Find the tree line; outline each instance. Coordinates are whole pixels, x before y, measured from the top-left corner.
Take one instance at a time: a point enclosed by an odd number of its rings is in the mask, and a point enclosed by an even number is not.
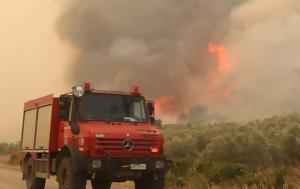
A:
[[[12,143],[11,143],[4,142],[0,143],[0,155],[7,155],[18,154],[18,152],[20,148],[20,142],[16,142]]]

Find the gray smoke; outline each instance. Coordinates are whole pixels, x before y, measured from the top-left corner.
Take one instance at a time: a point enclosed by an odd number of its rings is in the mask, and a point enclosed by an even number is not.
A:
[[[161,109],[167,107],[163,113],[178,116],[183,112],[181,119],[188,121],[208,119],[215,120],[220,118],[245,120],[249,118],[267,116],[273,114],[300,111],[300,84],[300,63],[299,59],[300,45],[300,0],[200,0],[151,0],[107,0],[72,0],[58,20],[57,27],[60,38],[71,45],[76,55],[72,59],[67,77],[71,84],[89,81],[98,88],[126,90],[133,85],[139,85],[148,97],[158,99],[163,96],[170,97],[171,101],[162,103]],[[208,53],[208,43],[224,44],[234,64],[232,73],[219,76],[218,61],[214,55]],[[218,89],[210,90],[210,85],[217,81]],[[230,88],[230,95],[221,95]]]
[[[230,31],[223,41],[229,47],[231,56],[236,64],[234,74],[234,85],[237,91],[228,102],[227,106],[232,108],[230,115],[232,119],[246,119],[255,117],[259,118],[275,114],[300,113],[300,79],[299,75],[300,63],[300,0],[250,0],[233,10],[230,17]],[[215,108],[219,107],[216,103]]]
[[[114,0],[110,1],[100,0],[87,0],[83,1],[75,0],[69,3],[66,9],[57,22],[58,32],[61,38],[72,46],[77,52],[70,66],[70,71],[67,76],[69,82],[73,84],[90,81],[99,88],[117,89],[126,90],[134,85],[140,86],[146,95],[155,99],[161,96],[171,96],[175,97],[173,108],[168,108],[170,114],[177,114],[205,101],[202,97],[215,94],[208,94],[207,85],[217,67],[217,59],[207,52],[207,47],[210,42],[219,42],[227,33],[228,29],[227,22],[232,8],[238,4],[241,0],[227,0],[226,2],[218,0],[166,0],[162,1],[156,0]]]

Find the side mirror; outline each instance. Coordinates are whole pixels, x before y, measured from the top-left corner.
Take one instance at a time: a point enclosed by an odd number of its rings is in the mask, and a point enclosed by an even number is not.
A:
[[[77,114],[76,112],[78,108],[79,98],[74,96],[72,100],[73,100],[71,114],[71,121],[70,125],[71,127],[71,131],[74,135],[78,135],[80,132],[80,128],[78,124],[77,123]]]
[[[76,135],[78,135],[80,133],[80,129],[76,122],[71,122],[71,132]]]
[[[155,111],[155,108],[153,102],[148,102],[147,105],[148,111],[150,116],[153,116]]]

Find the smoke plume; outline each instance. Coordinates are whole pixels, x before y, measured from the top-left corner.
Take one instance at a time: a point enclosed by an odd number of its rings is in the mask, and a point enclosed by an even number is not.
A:
[[[231,9],[239,1],[229,0],[224,4],[217,0],[189,0],[185,1],[177,0],[158,1],[138,0],[125,1],[121,0],[108,1],[100,0],[88,0],[86,1],[71,1],[68,7],[59,19],[57,24],[60,37],[77,49],[78,52],[71,65],[68,78],[71,83],[77,82],[90,81],[98,87],[125,90],[134,85],[139,85],[147,96],[156,99],[159,104],[161,114],[177,115],[199,103],[203,103],[208,96],[207,85],[217,68],[217,62],[207,51],[207,43],[220,40],[227,32],[225,25]]]
[[[228,0],[224,1],[216,0],[167,0],[163,1],[131,0],[114,0],[110,1],[100,0],[89,0],[83,1],[75,0],[69,2],[66,8],[57,21],[57,29],[60,37],[76,51],[75,55],[72,59],[67,77],[68,81],[73,84],[89,81],[97,88],[126,90],[135,84],[141,87],[145,95],[156,100],[158,114],[170,120],[180,117],[190,120],[200,120],[196,117],[208,117],[213,120],[212,116],[202,116],[203,111],[207,115],[216,115],[225,119],[248,119],[254,116],[264,116],[269,114],[296,111],[300,109],[300,103],[297,99],[300,94],[299,86],[300,72],[299,61],[300,37],[299,33],[300,25],[300,0]]]
[[[280,114],[300,112],[300,74],[299,76],[300,63],[300,0],[250,0],[233,10],[230,16],[230,32],[223,40],[236,64],[232,76],[234,79],[233,84],[236,90],[233,96],[228,100],[228,107],[232,107],[231,117],[237,119],[258,118],[268,116],[271,114]],[[219,107],[216,103],[215,108]]]

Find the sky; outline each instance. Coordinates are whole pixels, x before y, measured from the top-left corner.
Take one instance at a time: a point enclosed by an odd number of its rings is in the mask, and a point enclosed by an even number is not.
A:
[[[25,101],[49,94],[57,94],[64,91],[69,90],[70,86],[67,86],[64,81],[65,77],[64,75],[67,62],[67,53],[61,41],[58,37],[55,28],[55,23],[61,7],[56,1],[46,0],[27,0],[25,1],[13,0],[1,2],[0,11],[0,75],[1,96],[0,101],[0,127],[2,131],[0,133],[0,142],[8,141],[9,142],[19,141],[21,133],[23,104]]]

